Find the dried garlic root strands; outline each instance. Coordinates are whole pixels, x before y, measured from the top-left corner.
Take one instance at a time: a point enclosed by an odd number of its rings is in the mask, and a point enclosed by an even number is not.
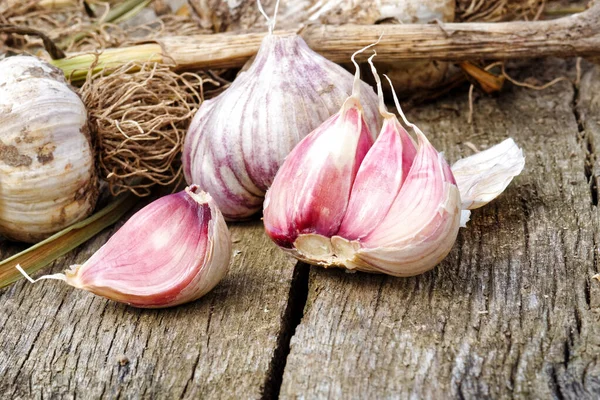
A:
[[[24,56],[13,56],[0,61],[0,234],[12,239],[27,242],[37,242],[86,217],[93,211],[97,197],[97,185],[88,128],[87,112],[81,99],[68,86],[60,70],[34,57]]]
[[[182,162],[187,183],[199,184],[201,189],[210,193],[227,219],[245,219],[260,211],[265,193],[284,159],[297,143],[337,111],[352,92],[353,78],[345,69],[312,51],[300,36],[278,36],[270,32],[264,39],[254,61],[248,70],[242,72],[226,91],[217,97],[203,103],[194,117],[185,139]],[[376,94],[366,83],[360,82],[361,89],[360,100],[364,108],[365,122],[375,134],[380,128]],[[270,19],[269,30],[273,29],[274,21]]]
[[[228,269],[231,253],[231,239],[223,217],[209,195],[200,191],[197,186],[191,186],[181,192],[163,197],[151,203],[135,214],[84,264],[73,266],[63,274],[44,276],[38,279],[60,279],[70,285],[116,301],[143,308],[163,308],[194,301],[210,291],[225,275]]]
[[[333,266],[369,272],[383,273],[395,276],[413,276],[431,269],[446,257],[455,242],[459,228],[468,218],[468,211],[463,210],[463,206],[471,208],[485,204],[500,194],[508,184],[523,169],[524,161],[521,151],[511,139],[485,152],[457,162],[458,180],[441,154],[434,148],[420,129],[406,120],[394,91],[396,107],[405,124],[412,128],[416,136],[416,142],[402,126],[395,115],[388,112],[383,101],[381,82],[370,57],[369,61],[378,86],[379,110],[384,120],[381,132],[373,145],[367,140],[370,136],[361,114],[348,113],[348,104],[360,111],[360,105],[356,97],[350,97],[339,112],[306,137],[288,156],[277,174],[265,200],[264,221],[267,233],[278,245],[300,260],[326,267]]]

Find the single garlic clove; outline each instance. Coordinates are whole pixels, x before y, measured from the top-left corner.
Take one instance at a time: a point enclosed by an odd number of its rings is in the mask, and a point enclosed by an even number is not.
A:
[[[367,236],[384,218],[401,188],[408,174],[416,154],[416,149],[412,140],[406,131],[399,123],[396,117],[390,113],[390,117],[386,117],[380,134],[362,162],[351,190],[348,207],[337,235],[353,240]]]
[[[88,129],[87,112],[83,103],[76,93],[67,85],[63,73],[56,68],[34,57],[26,56],[14,56],[0,60],[0,234],[11,239],[28,242],[37,242],[86,217],[93,211],[98,193],[92,148]]]
[[[514,177],[520,174],[524,167],[525,163],[523,152],[516,144],[513,139],[510,138],[486,150],[459,160],[452,167],[452,172],[456,180],[461,196],[463,209],[476,209],[490,202],[503,192]]]
[[[363,111],[356,97],[350,96],[339,112],[330,118],[298,144],[286,159],[266,197],[264,211],[264,219],[268,234],[281,246],[291,248],[299,234],[316,234],[329,236],[337,232],[346,210],[351,188],[358,169],[372,142],[372,136],[363,118]]]
[[[197,186],[190,186],[184,191],[163,197],[149,204],[130,218],[89,260],[66,271],[64,278],[68,284],[113,300],[144,308],[159,308],[173,306],[198,299],[213,288],[224,276],[228,269],[231,252],[231,241],[225,221],[209,195],[198,190]]]
[[[417,131],[419,142],[419,149],[407,178],[384,219],[372,232],[361,241],[361,249],[358,253],[359,258],[381,272],[397,276],[408,276],[421,273],[434,267],[449,253],[456,239],[460,222],[460,197],[459,192],[451,177],[447,175],[447,163],[421,132]]]
[[[353,77],[348,71],[311,50],[299,35],[283,36],[269,34],[264,39],[254,61],[248,70],[240,74],[227,90],[214,99],[204,102],[194,117],[185,140],[182,161],[187,182],[198,184],[202,190],[209,192],[225,216],[230,219],[245,219],[260,211],[265,193],[284,159],[298,142],[338,111],[353,90]],[[381,126],[377,108],[377,97],[371,87],[361,81],[360,98],[364,108],[365,121],[374,135]]]

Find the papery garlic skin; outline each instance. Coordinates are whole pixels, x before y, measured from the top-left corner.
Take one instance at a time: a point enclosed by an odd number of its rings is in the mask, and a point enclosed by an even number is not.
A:
[[[93,211],[98,194],[92,151],[87,124],[87,112],[81,100],[68,86],[61,71],[34,57],[14,56],[0,61],[0,234],[12,239],[27,242],[36,242],[86,217]]]
[[[113,300],[144,308],[163,308],[194,301],[210,291],[227,273],[231,254],[231,239],[224,219],[209,195],[200,191],[197,186],[190,186],[184,191],[158,199],[136,213],[84,264],[75,266],[64,274],[68,284]]]
[[[201,189],[210,193],[227,219],[246,219],[261,209],[265,193],[284,159],[297,143],[337,111],[352,91],[353,79],[351,74],[338,65],[313,52],[300,36],[279,36],[270,34],[264,38],[256,58],[248,70],[240,74],[227,90],[217,97],[204,102],[194,117],[185,140],[182,162],[187,183],[199,184]],[[377,111],[377,96],[367,84],[361,82],[361,100],[366,122],[373,132],[379,132],[380,118]]]
[[[451,167],[460,190],[463,209],[476,209],[488,203],[504,191],[513,178],[521,173],[525,164],[525,158],[522,150],[516,144],[513,139],[509,138],[494,146],[471,156],[459,160]]]

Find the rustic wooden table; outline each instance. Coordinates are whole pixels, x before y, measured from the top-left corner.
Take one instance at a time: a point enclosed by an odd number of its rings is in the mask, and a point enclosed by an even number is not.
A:
[[[263,398],[537,398],[600,398],[600,283],[591,277],[598,272],[598,178],[600,171],[594,145],[600,142],[600,70],[586,64],[579,89],[566,80],[542,92],[512,87],[496,98],[484,97],[475,102],[474,125],[467,125],[467,95],[458,93],[408,113],[418,123],[450,161],[472,153],[465,141],[486,147],[511,135],[526,150],[526,169],[499,199],[473,213],[471,222],[462,230],[451,254],[432,272],[406,279],[322,269],[298,264],[281,252],[265,236],[260,222],[230,225],[234,241],[232,271],[215,290],[195,303],[166,310],[137,310],[49,280],[33,285],[22,281],[0,292],[0,392],[3,398],[208,398],[212,399]],[[537,62],[519,74],[545,80],[561,75],[575,78],[574,60]],[[52,272],[86,260],[110,235],[116,226],[54,264]],[[3,241],[2,258],[16,250]]]

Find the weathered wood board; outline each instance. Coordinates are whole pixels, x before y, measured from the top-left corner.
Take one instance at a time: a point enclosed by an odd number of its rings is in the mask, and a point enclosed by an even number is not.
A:
[[[457,244],[447,259],[432,272],[406,279],[312,268],[305,314],[293,337],[281,389],[282,398],[434,398],[557,398],[598,398],[600,394],[600,283],[590,278],[597,272],[597,211],[587,178],[588,135],[598,131],[600,85],[596,74],[596,87],[582,85],[579,96],[596,98],[581,104],[594,119],[588,119],[587,131],[579,132],[575,106],[578,92],[566,81],[542,92],[511,87],[498,98],[483,98],[476,102],[473,127],[466,124],[468,108],[466,96],[460,95],[414,110],[408,114],[452,161],[472,153],[464,141],[487,147],[511,136],[526,150],[526,169],[499,199],[484,208],[474,211],[467,228],[461,230]],[[573,78],[573,63],[555,62],[538,64],[520,74],[545,79],[568,73]]]
[[[53,281],[43,281],[34,285],[22,281],[0,292],[0,392],[3,398],[193,398],[259,398],[272,390],[273,361],[280,342],[295,263],[282,254],[264,234],[260,221],[237,225],[231,229],[234,246],[233,264],[228,275],[212,292],[192,304],[164,310],[141,310],[121,305]],[[80,263],[109,238],[110,232],[106,232],[79,251],[57,262],[52,271],[58,272],[73,263]]]
[[[231,225],[235,251],[230,274],[213,291],[195,303],[167,310],[136,310],[51,281],[32,284],[21,282],[0,291],[0,392],[3,398],[276,398],[496,398],[599,398],[600,394],[600,282],[591,278],[598,270],[598,189],[600,165],[594,150],[600,145],[600,69],[586,66],[579,89],[564,81],[542,92],[510,87],[499,98],[481,97],[475,104],[474,125],[467,125],[468,98],[461,92],[408,112],[450,161],[472,154],[466,142],[485,148],[511,135],[526,150],[526,169],[501,197],[488,206],[475,211],[448,258],[433,271],[414,278],[396,278],[297,265],[266,239],[260,222]],[[575,62],[552,60],[524,70],[520,76],[548,80],[560,74],[575,78]],[[55,263],[52,273],[87,259],[111,235],[116,226]],[[1,258],[16,249],[0,241]]]

